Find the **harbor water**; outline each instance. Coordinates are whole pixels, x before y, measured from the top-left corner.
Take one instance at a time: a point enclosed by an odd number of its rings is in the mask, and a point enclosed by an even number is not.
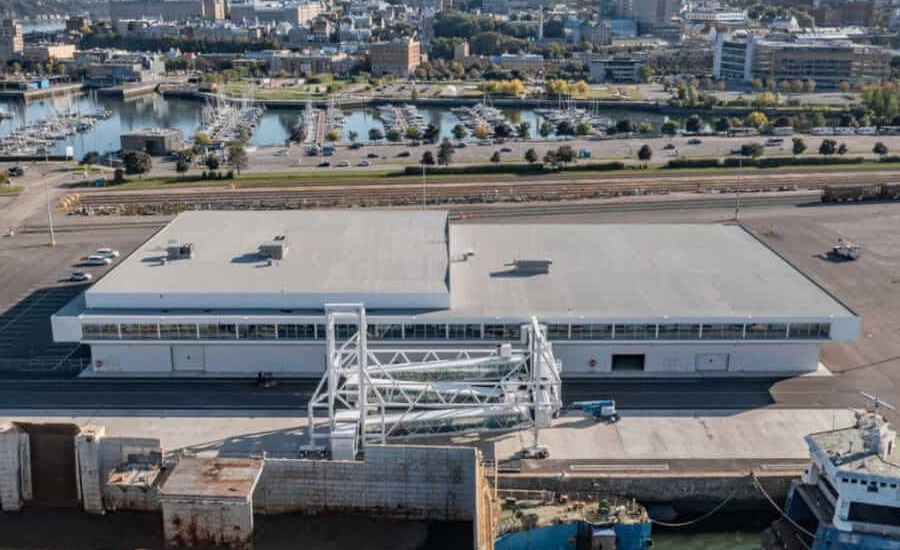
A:
[[[106,110],[110,112],[109,118],[96,120],[92,127],[55,142],[47,148],[49,154],[63,155],[67,147],[72,146],[77,159],[88,151],[108,152],[119,150],[119,135],[123,132],[140,129],[165,127],[181,129],[187,140],[199,129],[203,102],[178,99],[165,99],[156,93],[125,100],[100,97],[89,94],[78,94],[43,99],[27,103],[11,101],[0,102],[0,110],[8,117],[0,121],[0,138],[16,134],[23,127],[76,114],[85,114]],[[267,110],[249,141],[252,146],[278,146],[284,144],[303,111],[300,107],[295,110]],[[377,128],[383,132],[385,128],[375,109],[345,109],[341,131],[343,140],[348,140],[351,132],[355,132],[359,140],[366,141],[370,129]],[[419,110],[425,125],[433,124],[440,129],[440,138],[451,137],[453,127],[461,121],[450,109],[423,108]],[[531,136],[536,136],[543,118],[532,109],[503,109],[510,124],[529,123]],[[604,110],[595,112],[595,118],[613,123],[626,117],[635,122],[647,121],[659,124],[663,119],[654,114]]]

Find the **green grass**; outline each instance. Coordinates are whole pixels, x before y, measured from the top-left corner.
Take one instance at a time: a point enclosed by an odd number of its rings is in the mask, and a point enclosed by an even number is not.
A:
[[[18,195],[24,192],[25,187],[21,185],[2,185],[0,188],[0,196]]]

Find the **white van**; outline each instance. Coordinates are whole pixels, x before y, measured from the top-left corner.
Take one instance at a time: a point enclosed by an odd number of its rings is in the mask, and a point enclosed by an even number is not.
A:
[[[108,257],[97,255],[90,255],[85,259],[84,264],[89,265],[98,266],[102,266],[111,264],[112,260]]]

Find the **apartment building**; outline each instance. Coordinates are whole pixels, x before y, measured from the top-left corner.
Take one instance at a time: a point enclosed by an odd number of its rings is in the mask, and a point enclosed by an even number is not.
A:
[[[370,45],[370,53],[371,71],[374,76],[391,75],[405,78],[412,74],[421,62],[421,56],[420,43],[412,39],[397,40],[397,41],[374,43]]]
[[[0,26],[0,63],[5,66],[10,60],[16,57],[24,51],[24,41],[22,27],[20,23],[14,19],[5,19]]]

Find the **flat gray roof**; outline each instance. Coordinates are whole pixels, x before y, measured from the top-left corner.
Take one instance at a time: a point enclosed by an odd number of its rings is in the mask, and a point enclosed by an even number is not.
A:
[[[452,315],[464,317],[537,315],[543,317],[658,318],[806,317],[853,316],[848,309],[740,227],[704,224],[474,224],[450,225]],[[515,260],[551,259],[548,274],[523,273],[509,265]],[[475,253],[461,260],[467,250]]]
[[[447,213],[432,211],[391,212],[383,211],[198,211],[183,213],[145,243],[87,291],[87,307],[101,307],[97,298],[121,295],[124,301],[115,307],[130,307],[123,297],[160,295],[162,307],[180,307],[173,297],[170,304],[165,297],[209,296],[215,303],[204,307],[254,307],[253,295],[283,296],[281,307],[311,307],[311,296],[397,294],[439,295],[447,293]],[[270,266],[258,253],[258,247],[283,234],[289,247],[286,258]],[[194,258],[162,262],[168,246],[193,243]],[[131,307],[145,307],[141,301],[133,303]],[[196,307],[186,300],[183,307]]]

